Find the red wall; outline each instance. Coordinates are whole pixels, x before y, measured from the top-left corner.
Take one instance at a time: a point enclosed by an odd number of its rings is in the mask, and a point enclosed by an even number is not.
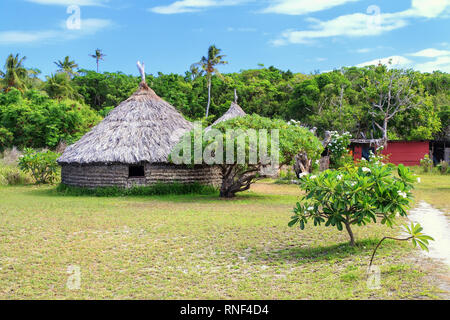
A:
[[[425,154],[429,154],[429,141],[389,141],[387,147],[383,150],[382,154],[387,155],[391,155],[389,159],[391,163],[398,165],[399,164],[403,164],[406,166],[410,166],[419,165]],[[354,149],[354,159],[361,159],[362,153],[362,145],[356,145]]]
[[[399,164],[403,164],[406,166],[410,166],[419,165],[421,159],[423,159],[424,155],[429,154],[429,141],[389,141],[387,146],[382,153],[386,155],[390,155],[389,159],[391,163],[398,165]]]

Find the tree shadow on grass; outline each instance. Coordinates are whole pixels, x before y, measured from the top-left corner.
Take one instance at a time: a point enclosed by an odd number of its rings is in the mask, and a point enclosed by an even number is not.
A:
[[[274,250],[267,252],[259,252],[254,255],[252,259],[259,260],[264,260],[275,263],[280,262],[289,262],[304,263],[322,261],[348,258],[348,257],[357,255],[364,256],[369,260],[372,252],[379,240],[370,238],[362,240],[356,242],[356,246],[352,247],[347,243],[342,243],[334,245],[310,247],[294,247],[294,246],[282,249]]]

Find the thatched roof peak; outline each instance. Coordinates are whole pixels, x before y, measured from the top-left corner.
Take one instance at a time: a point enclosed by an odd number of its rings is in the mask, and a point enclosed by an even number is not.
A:
[[[214,122],[212,125],[213,126],[221,122],[223,122],[237,117],[241,117],[246,115],[246,114],[243,110],[236,102],[232,102],[230,107],[227,112]]]
[[[242,117],[246,115],[246,114],[243,110],[236,102],[232,102],[230,107],[226,113],[224,114],[211,125],[204,130],[208,131],[215,125],[222,122],[238,117]]]

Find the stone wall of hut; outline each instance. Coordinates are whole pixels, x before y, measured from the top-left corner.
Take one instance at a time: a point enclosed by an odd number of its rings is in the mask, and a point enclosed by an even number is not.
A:
[[[145,177],[129,177],[129,166],[120,164],[102,165],[89,165],[63,164],[61,171],[61,182],[66,185],[91,188],[100,187],[108,187],[115,186],[128,188],[134,186],[149,186],[159,182],[168,183],[198,183],[206,185],[220,186],[221,182],[221,176],[219,168],[212,166],[199,166],[191,167],[168,164],[145,164]]]

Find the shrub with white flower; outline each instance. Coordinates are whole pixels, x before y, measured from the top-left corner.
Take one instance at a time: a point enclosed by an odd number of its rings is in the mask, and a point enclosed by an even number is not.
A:
[[[347,132],[343,133],[342,135],[335,131],[331,131],[330,134],[331,138],[330,142],[327,147],[330,152],[330,164],[332,168],[337,168],[341,167],[345,164],[346,160],[345,156],[348,155],[348,147],[350,143],[351,134]]]
[[[310,173],[304,172],[303,172],[299,174],[299,178],[301,178],[308,175]]]
[[[360,226],[371,222],[375,223],[379,222],[392,226],[397,215],[406,216],[412,200],[412,193],[413,185],[417,180],[410,170],[402,165],[398,166],[397,175],[395,175],[395,165],[378,165],[374,163],[367,162],[365,167],[350,166],[344,170],[328,170],[321,173],[317,176],[307,175],[301,177],[299,186],[306,192],[293,210],[294,214],[289,222],[289,226],[299,225],[302,230],[308,221],[313,221],[314,225],[319,225],[323,223],[327,226],[333,226],[341,231],[345,227],[349,235],[351,246],[356,245],[352,229],[353,224]]]

